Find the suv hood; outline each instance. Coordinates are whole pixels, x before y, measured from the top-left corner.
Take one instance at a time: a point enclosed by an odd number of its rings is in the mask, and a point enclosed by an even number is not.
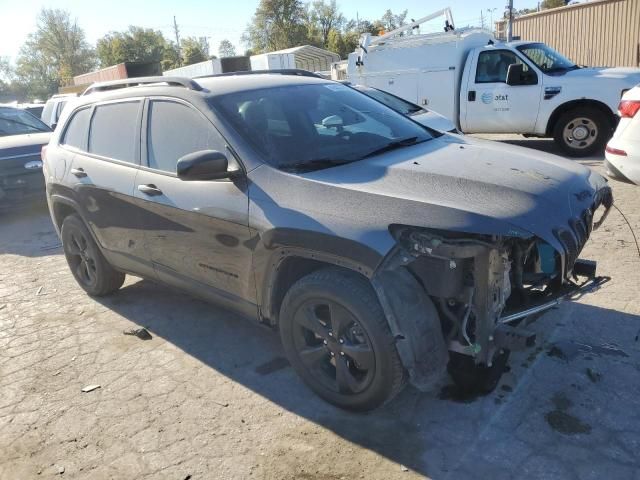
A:
[[[536,235],[562,252],[562,247],[555,233],[556,229],[571,229],[570,221],[581,218],[585,211],[601,200],[595,193],[606,188],[606,179],[579,164],[554,156],[519,147],[447,135],[424,143],[346,165],[298,175],[277,172],[284,180],[273,178],[266,180],[274,183],[267,197],[279,205],[307,213],[308,217],[318,219],[329,216],[322,226],[336,224],[336,216],[363,229],[363,236],[369,230],[387,229],[391,223],[461,232],[526,237]],[[260,182],[265,190],[268,184]]]

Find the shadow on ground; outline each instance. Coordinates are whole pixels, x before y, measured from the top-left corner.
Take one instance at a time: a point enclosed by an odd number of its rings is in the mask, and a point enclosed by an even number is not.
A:
[[[144,327],[220,373],[280,406],[332,431],[344,438],[422,474],[441,478],[449,473],[455,478],[473,473],[473,468],[465,470],[463,458],[495,458],[498,466],[515,476],[519,472],[501,450],[511,435],[516,443],[510,455],[516,455],[519,448],[536,449],[536,445],[523,447],[516,445],[527,441],[516,438],[519,426],[526,421],[529,429],[525,434],[539,443],[541,450],[560,441],[588,449],[589,438],[597,438],[598,418],[574,417],[581,429],[564,431],[549,423],[567,421],[566,409],[550,414],[560,388],[552,385],[584,384],[585,388],[604,389],[605,382],[597,383],[589,380],[579,359],[553,355],[554,346],[547,344],[527,352],[512,355],[513,368],[496,392],[484,397],[473,398],[421,393],[409,387],[387,407],[369,414],[354,414],[341,411],[323,402],[302,384],[284,358],[277,333],[200,301],[149,281],[143,280],[125,287],[115,295],[100,300],[104,305],[133,322]],[[573,304],[543,316],[539,326],[548,332],[564,324],[557,319],[562,316],[587,322],[607,322],[609,329],[639,328],[640,317],[581,304]],[[501,442],[484,441],[488,426],[507,422]],[[637,410],[639,405],[617,397],[611,408]],[[638,348],[612,360],[638,364]],[[615,364],[612,372],[602,371],[601,376],[614,374]],[[484,443],[480,453],[473,453]],[[525,386],[518,392],[524,378]]]
[[[13,254],[31,257],[38,257],[62,253],[60,241],[56,233],[49,214],[46,203],[36,204],[36,205],[15,210],[0,212],[0,228],[2,228],[2,235],[0,239],[0,254]]]

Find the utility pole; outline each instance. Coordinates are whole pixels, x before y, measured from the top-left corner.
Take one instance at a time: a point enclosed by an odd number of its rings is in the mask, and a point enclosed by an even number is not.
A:
[[[485,24],[483,12],[481,9],[481,28],[484,29],[485,29]]]
[[[507,41],[510,42],[513,40],[513,0],[509,0],[508,8],[509,12],[508,26],[507,33]]]
[[[176,45],[178,56],[178,66],[182,66],[181,52],[179,35],[179,31],[175,16],[175,14],[173,18],[174,22],[174,30],[176,41]]]

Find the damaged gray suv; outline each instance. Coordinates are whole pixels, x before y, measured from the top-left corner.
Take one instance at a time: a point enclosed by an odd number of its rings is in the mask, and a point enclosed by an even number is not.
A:
[[[534,338],[522,323],[576,292],[584,292],[605,280],[596,276],[595,264],[577,259],[593,228],[597,227],[613,203],[611,191],[603,177],[578,164],[531,150],[435,132],[346,86],[293,71],[267,74],[222,75],[192,80],[166,77],[134,79],[95,85],[66,108],[43,158],[49,208],[73,276],[88,294],[101,297],[120,289],[126,274],[152,279],[209,300],[277,329],[289,361],[308,386],[326,401],[351,410],[369,410],[388,402],[408,381],[423,391],[435,387],[447,373],[463,387],[491,391],[502,373],[510,351],[530,346]]]

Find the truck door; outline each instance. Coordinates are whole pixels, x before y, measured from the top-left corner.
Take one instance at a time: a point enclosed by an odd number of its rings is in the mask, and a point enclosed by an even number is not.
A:
[[[536,122],[541,98],[541,80],[532,67],[511,49],[491,49],[479,52],[472,61],[471,69],[467,79],[467,91],[461,94],[461,125],[464,133],[533,133]],[[526,84],[518,85],[506,85],[508,67],[512,64],[523,64],[523,73],[527,78]]]

